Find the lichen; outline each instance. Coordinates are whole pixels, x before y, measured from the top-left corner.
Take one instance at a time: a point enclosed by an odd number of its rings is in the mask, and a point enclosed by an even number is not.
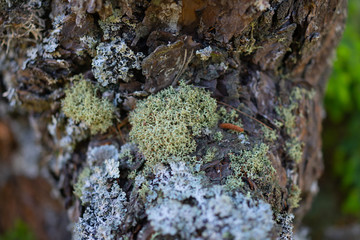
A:
[[[310,91],[306,89],[298,87],[293,87],[295,88],[291,91],[289,99],[289,103],[285,105],[281,105],[275,108],[275,109],[277,113],[281,118],[283,122],[286,131],[291,137],[291,135],[296,124],[296,120],[297,116],[294,111],[299,108],[299,101],[305,98],[310,99],[314,98],[315,92],[314,90]]]
[[[49,164],[53,172],[57,172],[59,171],[71,157],[77,143],[89,137],[89,130],[87,126],[83,123],[76,124],[71,118],[68,119],[67,120],[63,113],[58,116],[52,116],[52,122],[47,125],[48,132],[52,136],[55,150],[54,151],[55,153]]]
[[[216,108],[217,104],[215,99],[211,98],[209,93],[202,89],[184,85],[182,85],[177,89],[171,87],[149,97],[145,100],[138,103],[136,108],[130,115],[130,121],[132,128],[130,135],[131,139],[138,145],[140,150],[145,156],[147,165],[153,165],[158,162],[167,161],[169,157],[180,157],[185,156],[193,152],[196,148],[196,143],[193,137],[201,135],[203,129],[207,127],[212,127],[218,122],[218,116],[216,113]]]
[[[285,131],[289,138],[285,143],[286,152],[289,158],[293,161],[298,164],[302,161],[304,143],[301,140],[299,134],[295,131],[296,127],[296,122],[299,117],[301,118],[303,117],[302,113],[295,113],[299,108],[299,102],[304,99],[308,99],[309,100],[313,98],[316,93],[312,90],[310,91],[306,89],[298,87],[294,87],[290,94],[289,103],[279,106],[275,109],[277,113],[281,118],[283,125],[279,124],[280,127],[284,127]]]
[[[108,40],[117,35],[115,34],[118,33],[122,26],[122,22],[121,18],[122,16],[122,12],[118,9],[116,9],[111,16],[102,21],[100,19],[99,24],[103,32],[103,38],[106,40]]]
[[[124,221],[126,210],[126,194],[122,190],[115,179],[120,177],[119,167],[118,152],[114,146],[103,146],[89,149],[87,161],[88,167],[84,169],[79,178],[76,190],[85,209],[86,210],[75,225],[73,231],[73,239],[102,239],[106,240],[115,239],[118,228]]]
[[[252,149],[244,151],[240,151],[239,153],[230,153],[228,154],[231,161],[230,165],[233,173],[227,180],[226,186],[231,190],[239,188],[243,186],[243,178],[248,179],[260,185],[272,184],[274,182],[276,170],[272,166],[271,162],[267,156],[269,148],[266,144],[262,143],[260,145],[255,145]]]
[[[271,142],[273,142],[277,140],[278,136],[276,130],[273,130],[268,128],[264,126],[262,126],[263,135],[265,140]]]
[[[210,162],[214,159],[215,155],[215,154],[218,150],[214,147],[209,147],[211,148],[208,148],[204,157],[203,158],[204,163],[209,162]]]
[[[96,96],[97,88],[87,81],[83,79],[84,80],[76,81],[74,82],[72,88],[68,87],[65,91],[66,96],[62,102],[62,109],[66,116],[72,118],[76,122],[84,122],[90,129],[92,134],[95,134],[99,132],[104,133],[112,124],[112,120],[114,116],[114,108],[112,104],[108,101],[104,99],[101,99]]]
[[[234,109],[232,109],[228,111],[225,107],[221,107],[218,111],[219,114],[222,122],[226,123],[230,123],[238,126],[240,127],[244,126],[242,124],[241,118],[240,120],[238,112]]]
[[[212,46],[209,46],[207,47],[196,51],[196,55],[203,61],[207,61],[211,56],[211,54],[213,51],[211,47]]]
[[[301,199],[301,190],[298,185],[294,184],[291,187],[289,197],[287,201],[289,206],[291,209],[299,207],[299,203]]]
[[[83,187],[86,183],[86,181],[90,176],[91,171],[90,168],[86,167],[81,172],[75,185],[74,186],[74,194],[79,198],[83,197],[82,196],[82,189]]]
[[[29,47],[33,47],[35,42],[39,42],[42,40],[45,27],[45,21],[42,17],[44,16],[44,11],[41,0],[34,4],[33,1],[16,1],[4,0],[0,2],[1,21],[0,28],[0,52],[4,52],[7,56],[21,56]]]
[[[270,5],[268,0],[256,0],[256,2],[254,4],[256,8],[260,11],[264,11],[268,9],[268,7],[269,9],[271,5]]]
[[[302,160],[303,153],[303,149],[304,143],[295,138],[296,139],[292,139],[285,142],[286,152],[289,157],[296,163],[299,164]]]
[[[293,239],[293,223],[294,215],[292,214],[287,213],[283,213],[281,214],[277,214],[276,217],[276,221],[280,229],[279,228],[280,235],[278,239],[284,240]]]
[[[163,239],[167,237],[174,239],[270,239],[270,233],[274,225],[273,216],[270,205],[260,200],[255,200],[238,193],[232,195],[228,195],[223,187],[218,185],[207,187],[205,178],[201,175],[193,175],[185,162],[172,162],[168,168],[158,166],[155,178],[149,184],[151,189],[150,192],[155,192],[157,196],[162,196],[155,201],[148,197],[148,201],[152,203],[146,212],[149,220],[156,233],[155,239]]]
[[[223,139],[223,135],[221,131],[217,131],[216,133],[215,131],[213,138],[214,136],[214,140],[219,141],[221,141]]]
[[[66,17],[64,14],[62,14],[57,16],[56,16],[52,22],[53,28],[50,32],[50,34],[45,38],[44,39],[42,43],[42,49],[48,58],[53,58],[52,54],[55,54],[55,52],[59,44],[60,40],[60,36],[64,21]]]
[[[145,56],[140,52],[136,54],[126,45],[124,40],[119,37],[115,37],[111,42],[104,42],[99,44],[96,49],[96,57],[93,58],[92,63],[92,70],[94,75],[97,80],[102,86],[106,86],[111,83],[114,84],[119,80],[121,80],[125,82],[129,82],[133,76],[132,70],[136,69],[141,70],[141,59]]]
[[[100,41],[92,36],[85,35],[85,36],[80,37],[80,41],[87,46],[87,51],[90,55],[91,57],[95,57],[96,55],[96,47]],[[76,52],[80,57],[84,51],[85,50],[81,49],[77,52]]]

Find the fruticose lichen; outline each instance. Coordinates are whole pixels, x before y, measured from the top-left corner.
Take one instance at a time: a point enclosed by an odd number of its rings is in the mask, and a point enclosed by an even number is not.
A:
[[[298,164],[302,161],[304,143],[300,141],[297,139],[292,139],[288,141],[286,141],[285,145],[286,147],[286,151],[289,157]]]
[[[74,226],[73,239],[77,240],[84,239],[102,239],[106,240],[115,239],[118,228],[124,221],[126,210],[126,195],[115,180],[120,177],[119,166],[118,152],[115,146],[109,146],[103,146],[89,149],[87,161],[88,167],[84,169],[80,176],[78,183],[75,186],[77,196],[79,196],[82,204],[85,208],[85,212]]]
[[[290,195],[288,199],[288,202],[289,206],[291,209],[299,207],[299,203],[301,199],[301,190],[298,185],[294,184],[293,184],[290,190]]]
[[[133,76],[132,70],[136,69],[141,70],[141,59],[145,56],[140,52],[135,54],[126,44],[124,40],[119,37],[115,37],[111,42],[103,42],[98,45],[96,49],[96,55],[92,61],[92,70],[94,75],[97,80],[102,86],[106,86],[111,83],[115,84],[119,79],[125,82],[129,82]]]
[[[299,108],[299,101],[303,99],[304,98],[311,99],[313,98],[315,93],[314,91],[310,91],[303,88],[296,87],[290,92],[289,102],[287,105],[283,105],[276,107],[276,111],[283,121],[286,132],[291,136],[293,131],[294,128],[295,130],[297,116],[294,112],[295,110]]]
[[[207,127],[211,128],[217,123],[218,117],[216,110],[217,104],[215,99],[211,98],[209,93],[202,89],[184,85],[181,85],[177,90],[171,87],[149,97],[145,100],[138,103],[136,109],[130,114],[130,121],[132,128],[130,135],[131,139],[138,145],[140,150],[145,156],[147,163],[152,164],[163,161],[167,161],[169,157],[180,157],[185,156],[193,152],[196,148],[196,143],[193,137],[201,135],[203,129]]]
[[[230,166],[234,174],[230,176],[227,181],[227,187],[230,189],[237,189],[243,186],[243,178],[251,180],[260,185],[266,184],[270,184],[274,182],[276,170],[272,166],[271,162],[267,156],[269,148],[266,144],[262,143],[260,145],[256,145],[253,149],[245,151],[240,151],[240,153],[229,153],[229,155],[231,162]]]
[[[302,118],[304,117],[302,112],[296,113],[300,106],[299,107],[300,100],[307,99],[312,99],[316,93],[314,91],[310,91],[303,88],[295,87],[290,94],[289,103],[283,106],[279,106],[275,109],[277,113],[281,118],[284,124],[283,126],[289,138],[285,143],[285,147],[287,154],[290,159],[296,163],[300,163],[302,159],[303,155],[303,150],[304,142],[300,138],[299,133],[295,131],[297,122],[296,122],[299,117]]]
[[[66,116],[72,118],[76,122],[84,122],[86,126],[90,128],[92,134],[95,134],[99,132],[104,133],[112,124],[112,120],[114,116],[114,106],[107,100],[101,99],[96,96],[97,88],[89,82],[83,79],[79,81],[75,81],[72,87],[65,90],[66,96],[62,102],[62,109]]]

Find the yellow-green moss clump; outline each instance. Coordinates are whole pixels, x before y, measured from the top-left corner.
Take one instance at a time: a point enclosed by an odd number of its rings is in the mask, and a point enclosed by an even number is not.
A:
[[[130,115],[130,121],[132,128],[130,135],[131,139],[138,145],[140,150],[144,155],[148,164],[167,161],[171,157],[175,158],[185,156],[193,152],[196,148],[196,143],[193,137],[201,135],[203,129],[207,127],[210,128],[217,124],[218,118],[216,111],[217,104],[215,99],[211,98],[209,93],[202,89],[182,84],[179,88],[175,89],[171,87],[149,97],[145,100],[138,103],[136,108]]]
[[[107,100],[96,97],[96,93],[97,89],[89,82],[85,80],[75,81],[72,87],[65,90],[66,96],[62,103],[62,109],[66,116],[72,118],[76,122],[84,122],[90,129],[92,134],[95,134],[99,132],[105,132],[112,124],[114,108],[112,104]]]

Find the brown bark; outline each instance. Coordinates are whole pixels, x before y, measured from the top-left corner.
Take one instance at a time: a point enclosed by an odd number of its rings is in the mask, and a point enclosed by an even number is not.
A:
[[[279,211],[293,211],[288,201],[294,186],[299,186],[301,193],[300,207],[294,210],[298,224],[310,207],[313,197],[317,191],[317,182],[323,170],[321,147],[321,123],[323,116],[322,101],[334,51],[343,31],[346,14],[346,0],[305,1],[282,0],[231,0],[227,1],[205,0],[182,0],[136,1],[132,0],[87,2],[78,0],[71,3],[61,0],[41,1],[42,6],[15,1],[11,7],[4,4],[0,5],[5,10],[0,13],[0,37],[3,47],[0,53],[2,92],[7,91],[8,101],[22,106],[36,120],[38,132],[48,154],[47,167],[54,177],[67,208],[77,204],[73,188],[84,160],[88,145],[102,145],[106,143],[124,144],[128,139],[129,126],[126,122],[128,113],[134,106],[136,101],[170,86],[177,86],[180,79],[199,87],[206,88],[219,101],[241,110],[275,130],[278,138],[270,147],[269,157],[276,171],[281,194],[270,194],[266,200],[275,203]],[[64,151],[56,141],[65,135],[65,122],[57,124],[57,138],[49,135],[47,125],[51,123],[53,115],[60,119],[61,100],[64,96],[64,89],[72,76],[81,73],[93,82],[97,81],[91,71],[95,50],[79,39],[85,36],[92,36],[100,42],[111,42],[111,37],[121,37],[134,52],[142,52],[145,56],[141,65],[141,70],[133,68],[129,80],[118,80],[106,86],[103,96],[113,100],[119,92],[123,101],[117,106],[118,118],[106,133],[85,137],[68,153],[72,156],[64,163],[52,155]],[[260,129],[262,125],[248,117],[240,115],[248,137],[259,138],[263,133]],[[98,21],[106,19],[116,13],[116,17],[112,26],[107,28],[108,38]],[[43,49],[38,51],[38,55],[30,59],[26,54],[27,49],[34,47],[36,43],[43,43]],[[297,161],[289,150],[295,140],[301,147],[301,156]],[[45,50],[46,38],[56,42],[56,51]],[[203,51],[208,46],[212,48],[210,60],[201,60]],[[145,222],[132,229],[134,239],[140,229],[148,229]],[[226,175],[231,173],[229,164],[223,164],[222,172]],[[296,98],[291,95],[297,89],[304,90]],[[287,118],[292,116],[295,125],[287,125]],[[64,15],[63,20],[55,23],[55,17]],[[284,110],[290,110],[290,116],[284,114]],[[21,68],[27,58],[25,68]],[[207,173],[211,179],[211,169]],[[54,32],[57,27],[60,33]],[[10,94],[15,89],[15,95]]]

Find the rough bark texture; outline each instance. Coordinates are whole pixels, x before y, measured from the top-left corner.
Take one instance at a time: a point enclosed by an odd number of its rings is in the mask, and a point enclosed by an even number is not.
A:
[[[322,100],[334,50],[342,34],[346,15],[346,0],[305,1],[285,0],[230,0],[226,1],[208,0],[160,0],[144,1],[127,0],[69,1],[3,1],[0,6],[0,40],[2,45],[0,56],[2,104],[1,119],[6,122],[6,112],[21,113],[22,118],[30,116],[36,133],[43,146],[40,166],[51,174],[46,177],[55,183],[54,187],[61,195],[72,221],[76,221],[92,203],[82,204],[73,191],[82,169],[92,167],[88,149],[109,145],[118,148],[129,141],[129,114],[135,107],[137,102],[170,86],[178,87],[181,81],[207,90],[216,101],[218,108],[225,107],[225,113],[219,117],[218,122],[242,125],[246,132],[240,134],[218,126],[208,126],[210,133],[192,134],[197,147],[188,155],[196,158],[209,185],[229,185],[229,179],[242,181],[242,185],[230,187],[232,192],[251,193],[252,198],[265,201],[271,205],[275,218],[294,212],[297,224],[309,208],[313,197],[317,191],[317,181],[323,170],[320,133],[323,115]],[[130,239],[148,239],[158,234],[160,238],[186,238],[178,232],[172,234],[150,222],[152,205],[142,198],[134,177],[141,175],[150,182],[155,180],[156,171],[148,174],[149,159],[141,154],[141,148],[131,148],[132,161],[122,160],[119,165],[120,173],[105,181],[116,181],[126,196],[122,206],[126,216],[117,230],[111,229],[112,234]],[[105,117],[98,112],[89,112],[87,107],[77,108],[72,115],[66,111],[64,97],[74,91],[74,99],[83,92],[76,92],[77,82],[86,80],[94,86],[87,98],[90,102],[105,100],[112,103],[112,116],[108,122],[102,122],[86,115]],[[239,154],[245,159],[245,152],[255,151],[256,146],[266,146],[266,157],[275,171],[268,183],[267,171],[254,173],[246,171],[247,165],[240,165],[238,174],[235,169],[236,164],[230,153]],[[278,220],[268,237],[290,237],[284,229],[284,220]],[[10,159],[11,152],[6,152],[8,142],[0,139],[2,157]],[[207,162],[201,160],[212,146],[216,155]],[[228,117],[233,107],[245,113]],[[213,140],[219,131],[223,137],[222,141]],[[5,193],[10,186],[2,184],[1,191]],[[12,138],[4,129],[0,135]],[[204,237],[205,230],[197,230],[197,234]],[[130,124],[135,125],[135,117],[131,117]],[[297,207],[300,190],[302,199]],[[2,230],[7,226],[0,221]],[[195,206],[188,198],[186,203]],[[7,204],[1,202],[1,209]]]

